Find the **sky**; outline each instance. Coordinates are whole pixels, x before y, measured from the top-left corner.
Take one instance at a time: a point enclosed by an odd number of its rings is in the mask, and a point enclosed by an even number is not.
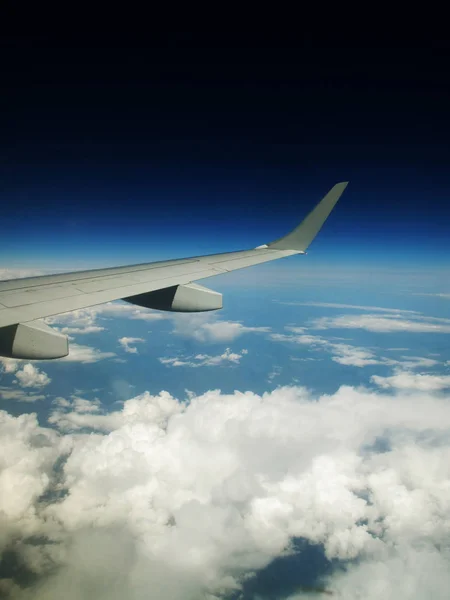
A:
[[[444,41],[355,39],[309,35],[175,31],[125,35],[2,28],[2,51],[0,169],[2,220],[0,275],[3,279],[252,248],[289,232],[337,181],[350,184],[307,254],[201,281],[224,296],[222,311],[187,315],[152,311],[119,301],[47,318],[48,325],[69,336],[70,356],[53,362],[0,359],[0,596],[13,600],[41,599],[298,600],[331,596],[348,599],[447,598],[450,581],[450,365],[449,106],[448,43]]]

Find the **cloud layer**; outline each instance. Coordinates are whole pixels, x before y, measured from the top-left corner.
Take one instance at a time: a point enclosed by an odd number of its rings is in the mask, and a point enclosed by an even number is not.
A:
[[[14,549],[37,580],[27,588],[18,589],[19,582],[7,583],[14,598],[76,599],[215,598],[239,588],[243,578],[285,552],[297,536],[323,546],[328,557],[349,562],[345,571],[338,571],[323,585],[347,598],[374,597],[400,598],[445,597],[450,583],[450,560],[445,550],[450,530],[450,400],[425,391],[392,394],[343,386],[335,394],[316,397],[302,387],[284,387],[261,396],[251,392],[227,394],[212,390],[181,403],[165,391],[157,395],[146,393],[125,402],[122,409],[105,415],[98,401],[93,403],[80,398],[58,402],[51,420],[63,433],[41,428],[32,414],[16,418],[0,412],[3,548]]]

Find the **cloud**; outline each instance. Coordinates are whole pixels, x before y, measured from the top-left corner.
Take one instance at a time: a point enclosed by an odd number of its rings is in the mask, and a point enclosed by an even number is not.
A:
[[[302,327],[284,327],[288,334],[270,334],[270,340],[282,342],[289,342],[308,347],[313,351],[324,351],[330,354],[333,361],[346,366],[363,367],[368,365],[383,364],[393,364],[395,361],[378,357],[371,351],[364,348],[341,343],[332,342],[321,336],[305,333],[307,330]]]
[[[2,369],[4,373],[14,373],[18,370],[21,363],[18,359],[14,359],[10,358],[0,357],[0,364],[2,365]]]
[[[361,305],[343,304],[338,303],[316,302],[279,302],[280,304],[298,306],[311,306],[327,308],[348,309],[352,309],[366,311],[389,313],[402,314],[420,314],[419,311],[391,308],[378,307],[374,306]]]
[[[118,340],[120,344],[125,351],[126,352],[135,354],[139,353],[136,347],[131,345],[132,344],[141,343],[145,342],[145,339],[136,337],[123,337]]]
[[[449,585],[450,557],[445,549],[450,531],[450,402],[426,391],[388,393],[344,386],[331,395],[315,396],[302,387],[285,387],[260,395],[248,391],[225,394],[215,389],[181,402],[166,392],[154,395],[147,392],[124,402],[123,408],[107,415],[85,410],[84,402],[53,414],[51,421],[61,429],[61,434],[39,426],[34,415],[11,416],[0,411],[0,442],[2,446],[0,472],[3,547],[20,553],[20,560],[37,575],[17,597],[52,600],[58,598],[171,598],[223,597],[237,590],[243,579],[285,553],[295,536],[323,546],[327,558],[346,561],[345,571],[339,568],[329,576],[326,588],[350,598],[378,598],[383,591],[398,599],[411,590],[429,598]],[[76,432],[87,427],[98,431],[89,435]],[[382,438],[384,451],[377,449]]]
[[[112,352],[104,352],[97,349],[89,346],[72,343],[69,348],[69,355],[59,360],[59,363],[63,361],[68,362],[94,363],[108,358],[114,357],[117,355]]]
[[[101,405],[100,401],[98,399],[90,400],[82,398],[78,396],[72,396],[71,400],[69,401],[63,398],[59,397],[55,399],[54,404],[61,407],[66,408],[70,408],[77,412],[82,413],[97,413],[100,411]]]
[[[282,367],[278,366],[274,366],[272,370],[269,374],[267,378],[267,380],[269,383],[273,381],[275,378],[280,376],[282,372]]]
[[[313,320],[310,325],[314,329],[362,329],[373,332],[382,333],[402,332],[421,333],[450,333],[450,320],[444,319],[437,319],[425,317],[415,320],[404,318],[398,318],[388,315],[342,315],[335,317],[323,317]],[[443,323],[435,323],[429,322],[431,319],[440,321]]]
[[[41,269],[23,268],[0,268],[0,280],[11,280],[19,278],[32,277],[41,275],[46,274],[46,271]]]
[[[54,410],[47,421],[63,432],[70,432],[82,430],[94,430],[102,432],[109,432],[115,429],[120,424],[120,419],[116,413],[104,414],[93,414],[90,412],[74,410],[66,413],[62,410]]]
[[[406,371],[398,371],[394,375],[386,377],[375,375],[370,378],[375,384],[385,389],[394,388],[402,390],[437,391],[450,388],[450,375],[439,375],[414,373]]]
[[[240,322],[219,320],[216,316],[210,313],[182,314],[149,310],[134,306],[130,304],[118,302],[111,302],[100,305],[86,308],[48,318],[45,320],[47,324],[55,326],[63,333],[70,335],[81,335],[100,332],[106,329],[105,324],[109,318],[125,318],[133,320],[155,321],[168,320],[173,322],[173,334],[197,340],[203,342],[230,342],[242,335],[248,333],[267,333],[272,330],[268,327],[258,327],[246,326]],[[142,338],[134,338],[138,341]],[[125,351],[129,351],[124,346]]]
[[[5,400],[12,400],[20,402],[28,402],[30,403],[46,399],[46,396],[42,394],[36,394],[30,393],[22,389],[12,389],[8,387],[0,387],[0,399]]]
[[[414,293],[414,295],[427,296],[439,297],[441,298],[450,299],[450,293]]]
[[[266,333],[270,332],[270,327],[248,327],[239,322],[233,321],[225,321],[217,320],[216,317],[207,313],[202,313],[193,315],[173,315],[174,326],[173,333],[186,337],[192,338],[201,342],[229,342],[234,340],[240,336],[247,333]]]
[[[332,360],[340,364],[349,366],[362,367],[370,365],[380,364],[382,361],[378,358],[370,351],[366,349],[344,344],[330,344],[330,350],[333,355]]]
[[[40,498],[50,484],[55,462],[64,452],[56,432],[39,426],[35,414],[23,414],[15,418],[4,411],[0,411],[0,440],[2,456],[0,463],[0,484],[2,491],[0,495],[0,511],[2,527],[0,538],[0,553],[14,541],[28,536],[45,534],[45,523],[35,510]]]
[[[16,371],[15,375],[20,386],[25,387],[43,387],[49,384],[51,380],[45,372],[41,371],[31,363],[25,363],[21,369]]]
[[[190,357],[179,357],[169,358],[163,357],[159,359],[162,364],[173,367],[189,367],[193,368],[205,366],[222,366],[228,364],[239,364],[241,359],[248,354],[248,350],[244,349],[239,353],[232,352],[230,348],[226,348],[222,354],[214,356],[205,354],[200,354]]]
[[[382,356],[378,356],[370,349],[331,341],[321,336],[309,333],[306,327],[295,327],[289,326],[284,328],[288,333],[282,334],[278,333],[274,333],[269,336],[271,340],[278,342],[288,342],[308,347],[312,352],[323,351],[329,353],[333,361],[346,366],[363,367],[370,365],[381,365],[396,366],[405,369],[411,369],[427,367],[429,368],[438,365],[439,361],[427,357],[407,356],[402,356],[400,360]],[[407,350],[407,348],[401,348],[395,349],[391,348],[386,350]],[[302,360],[315,360],[312,358],[304,358]],[[301,359],[293,357],[294,361]]]
[[[125,302],[110,302],[92,308],[94,308],[96,315],[103,317],[125,317],[133,320],[156,321],[167,319],[171,313],[156,311],[139,307]]]
[[[404,368],[416,368],[427,367],[429,368],[440,364],[438,360],[425,357],[409,356],[411,357],[405,356],[400,357],[403,359],[395,362]]]
[[[45,322],[50,325],[55,326],[63,333],[69,335],[82,335],[104,331],[106,329],[105,324],[109,318],[125,318],[133,320],[154,321],[159,321],[168,318],[168,314],[138,307],[128,303],[120,302],[109,302],[107,303],[78,310],[46,318]]]

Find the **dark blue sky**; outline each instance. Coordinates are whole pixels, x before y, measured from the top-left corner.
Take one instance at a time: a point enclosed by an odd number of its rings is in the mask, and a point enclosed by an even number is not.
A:
[[[384,264],[448,264],[450,246],[448,225],[450,189],[449,46],[446,42],[402,42],[378,44],[362,40],[315,42],[312,36],[241,35],[162,33],[139,37],[50,35],[11,32],[2,37],[3,68],[1,102],[0,181],[3,226],[0,253],[2,266],[25,264],[42,265],[116,264],[249,247],[274,239],[292,227],[335,182],[348,179],[351,184],[315,247],[318,254],[349,263],[379,260]]]

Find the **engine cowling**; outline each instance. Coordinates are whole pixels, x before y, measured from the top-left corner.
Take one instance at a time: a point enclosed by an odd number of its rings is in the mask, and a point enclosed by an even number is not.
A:
[[[193,283],[188,284],[173,286],[163,289],[124,298],[122,299],[128,302],[143,307],[166,311],[179,312],[199,312],[217,310],[223,308],[222,294]]]
[[[61,358],[68,355],[69,351],[67,336],[57,332],[41,321],[29,321],[31,322],[21,323],[0,328],[0,356],[13,358],[34,360],[39,359],[50,359]]]

